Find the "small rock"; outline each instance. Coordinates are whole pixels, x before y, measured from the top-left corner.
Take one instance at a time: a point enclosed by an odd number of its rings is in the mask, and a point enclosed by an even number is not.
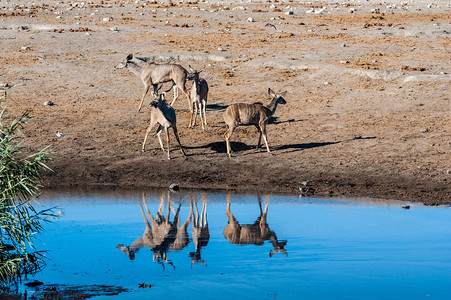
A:
[[[177,184],[174,183],[170,185],[169,188],[170,190],[177,191],[180,189],[180,186]]]
[[[347,47],[347,43],[346,45],[345,43],[340,46],[342,47]]]
[[[22,45],[21,50],[31,50],[31,47],[29,46],[23,46]]]
[[[288,11],[284,13],[287,15],[294,15],[294,12],[292,11]]]
[[[221,47],[218,47],[218,51],[225,51],[225,49]]]
[[[104,18],[103,17],[103,21],[105,22],[109,22],[112,20],[108,17]]]
[[[340,61],[340,63],[345,64],[349,64],[350,62],[346,60],[347,61]]]
[[[57,131],[56,136],[59,137],[64,137],[64,132],[61,132]]]
[[[402,205],[402,209],[410,209],[410,206],[408,205]]]
[[[420,132],[425,133],[427,133],[429,131],[426,127],[425,129],[420,130]]]
[[[52,106],[55,104],[51,101],[47,101],[43,103],[45,104],[43,105],[48,106]]]
[[[110,31],[116,32],[119,32],[119,29],[116,27],[112,27],[111,26]]]
[[[324,81],[324,85],[331,85],[331,82],[326,81],[325,83]]]
[[[449,175],[451,175],[451,169],[449,169],[445,172]]]
[[[250,17],[246,20],[249,22],[255,22],[255,20],[251,17]]]

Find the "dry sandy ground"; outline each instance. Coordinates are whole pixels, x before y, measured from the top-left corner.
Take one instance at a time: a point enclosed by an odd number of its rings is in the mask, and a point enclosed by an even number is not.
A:
[[[26,153],[51,145],[53,172],[46,172],[43,177],[44,185],[109,185],[162,186],[177,183],[183,187],[271,190],[297,192],[300,182],[309,181],[306,193],[375,197],[423,201],[428,204],[451,203],[450,31],[450,4],[445,1],[311,1],[213,1],[203,2],[107,1],[5,1],[0,2],[0,82],[15,86],[8,90],[6,122],[28,109],[35,116],[24,129]],[[172,161],[158,147],[157,137],[150,137],[147,153],[141,153],[141,145],[149,118],[149,96],[141,113],[136,113],[143,87],[140,79],[125,69],[113,69],[130,53],[151,58],[158,62],[173,62],[203,70],[202,75],[210,85],[206,133],[198,126],[188,130],[189,111],[186,99],[182,94],[175,104],[181,140],[187,151],[187,157],[183,157],[173,141]],[[269,142],[274,156],[255,148],[258,137],[256,127],[238,127],[232,138],[235,153],[230,160],[225,153],[223,109],[233,102],[268,102],[267,87],[287,92],[287,104],[278,107],[273,124],[268,125]],[[55,106],[45,106],[44,101],[53,101]],[[64,137],[57,137],[57,131],[64,132]]]

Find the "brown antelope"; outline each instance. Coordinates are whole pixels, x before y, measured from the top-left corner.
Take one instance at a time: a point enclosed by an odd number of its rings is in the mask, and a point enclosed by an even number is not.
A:
[[[195,252],[191,252],[188,254],[192,260],[192,266],[197,262],[199,262],[206,266],[205,261],[201,257],[201,249],[207,246],[210,236],[207,218],[207,202],[205,197],[202,202],[202,209],[200,215],[197,205],[197,199],[191,199],[191,209],[193,216],[192,239],[195,246]]]
[[[233,104],[226,108],[223,114],[224,120],[228,127],[225,136],[228,156],[231,157],[230,137],[235,129],[239,124],[250,125],[255,125],[260,132],[258,143],[256,149],[260,147],[262,134],[266,146],[267,152],[271,154],[271,152],[268,145],[266,131],[266,125],[273,114],[274,114],[278,104],[287,104],[284,98],[286,91],[279,94],[274,93],[269,87],[268,92],[272,99],[268,107],[264,106],[261,102],[253,103],[254,104],[239,103]]]
[[[248,244],[261,245],[268,239],[272,244],[274,248],[270,250],[270,258],[275,252],[280,252],[285,254],[288,252],[283,248],[286,244],[286,240],[278,240],[276,234],[269,227],[267,223],[268,202],[267,201],[263,212],[262,210],[261,200],[259,196],[260,215],[254,223],[241,225],[240,224],[233,215],[230,208],[230,194],[227,195],[227,205],[226,214],[228,218],[228,223],[224,230],[224,236],[230,243],[235,244],[244,245]]]
[[[196,71],[189,66],[192,73],[193,83],[190,96],[191,102],[190,108],[191,114],[190,120],[188,128],[194,127],[196,122],[198,108],[199,110],[199,114],[202,127],[202,130],[205,131],[205,126],[207,125],[206,116],[206,106],[209,88],[207,83],[205,79],[200,79],[199,75],[203,70]],[[201,115],[203,111],[203,116]]]
[[[138,112],[140,111],[145,97],[147,94],[151,86],[153,86],[154,92],[152,93],[157,94],[157,85],[167,82],[172,82],[174,86],[174,98],[170,106],[172,106],[178,97],[178,89],[179,87],[186,96],[188,100],[188,104],[190,104],[189,96],[186,87],[186,82],[188,74],[187,70],[177,64],[159,64],[152,62],[139,63],[133,60],[133,54],[129,54],[123,62],[114,67],[117,69],[127,68],[138,77],[141,78],[144,85],[144,91],[139,105]]]
[[[146,134],[142,146],[142,152],[145,152],[145,146],[147,139],[148,135],[154,126],[158,124],[157,134],[161,149],[165,151],[161,138],[161,133],[164,128],[165,132],[167,141],[167,152],[168,160],[170,160],[170,154],[169,133],[168,128],[172,128],[176,139],[184,156],[187,156],[180,142],[176,126],[176,117],[174,109],[166,104],[165,99],[165,92],[159,95],[157,94],[159,89],[157,89],[155,98],[150,104],[151,108],[150,119],[150,123],[146,131]]]
[[[192,210],[188,218],[181,227],[179,215],[181,206],[181,203],[175,213],[173,222],[170,221],[171,202],[168,194],[168,203],[167,214],[165,218],[163,211],[164,209],[164,194],[162,193],[158,210],[156,216],[153,217],[148,208],[145,197],[143,195],[143,203],[149,219],[147,218],[140,200],[139,204],[146,228],[143,235],[132,243],[129,247],[119,243],[116,247],[126,254],[132,261],[135,257],[135,255],[142,247],[147,247],[151,249],[153,253],[153,259],[158,261],[160,263],[167,262],[167,251],[174,250],[180,250],[187,246],[190,242],[188,236],[187,229],[191,221]]]

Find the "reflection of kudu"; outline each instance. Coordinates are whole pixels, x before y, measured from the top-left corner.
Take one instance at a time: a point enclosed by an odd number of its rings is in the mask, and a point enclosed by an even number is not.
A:
[[[210,236],[207,218],[207,203],[206,199],[203,199],[202,204],[202,208],[200,216],[197,206],[197,199],[191,199],[191,209],[193,217],[192,239],[195,246],[195,252],[190,252],[189,255],[192,259],[192,266],[197,262],[203,263],[206,267],[206,263],[201,258],[201,249],[207,246]],[[194,205],[195,209],[192,209]]]
[[[134,241],[130,246],[125,246],[121,244],[116,246],[132,260],[133,260],[137,252],[143,247],[148,247],[154,252],[153,259],[162,262],[167,262],[167,250],[180,250],[189,244],[187,229],[191,221],[191,210],[190,215],[183,225],[180,227],[179,211],[180,213],[181,203],[175,212],[174,220],[170,223],[171,202],[168,195],[168,201],[167,216],[163,216],[164,204],[164,197],[162,193],[157,214],[155,218],[150,214],[145,197],[143,201],[149,220],[147,219],[141,202],[139,203],[146,228],[143,236]]]
[[[261,199],[259,198],[260,215],[254,223],[255,224],[250,224],[240,225],[233,215],[230,208],[230,195],[227,196],[227,205],[226,214],[228,218],[228,223],[224,230],[224,236],[230,243],[243,245],[247,244],[262,245],[267,239],[271,242],[274,248],[270,252],[270,256],[277,252],[287,253],[283,246],[287,245],[285,240],[278,240],[275,232],[271,231],[267,222],[268,203],[267,201],[263,212],[262,210]]]

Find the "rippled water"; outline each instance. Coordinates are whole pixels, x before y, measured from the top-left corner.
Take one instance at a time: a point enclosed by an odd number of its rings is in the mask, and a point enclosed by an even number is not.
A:
[[[148,299],[153,296],[168,299],[325,299],[448,298],[451,294],[449,287],[451,283],[451,209],[442,207],[426,207],[414,204],[407,210],[401,208],[402,202],[361,199],[319,199],[282,195],[226,194],[196,191],[173,193],[155,190],[102,189],[61,191],[45,190],[39,201],[44,207],[59,206],[61,217],[45,226],[46,230],[40,237],[39,249],[48,249],[48,268],[33,278],[47,285],[102,285],[121,286],[129,291],[117,294],[116,299]],[[146,288],[138,287],[143,283],[153,285]],[[28,287],[28,296],[36,291]]]

